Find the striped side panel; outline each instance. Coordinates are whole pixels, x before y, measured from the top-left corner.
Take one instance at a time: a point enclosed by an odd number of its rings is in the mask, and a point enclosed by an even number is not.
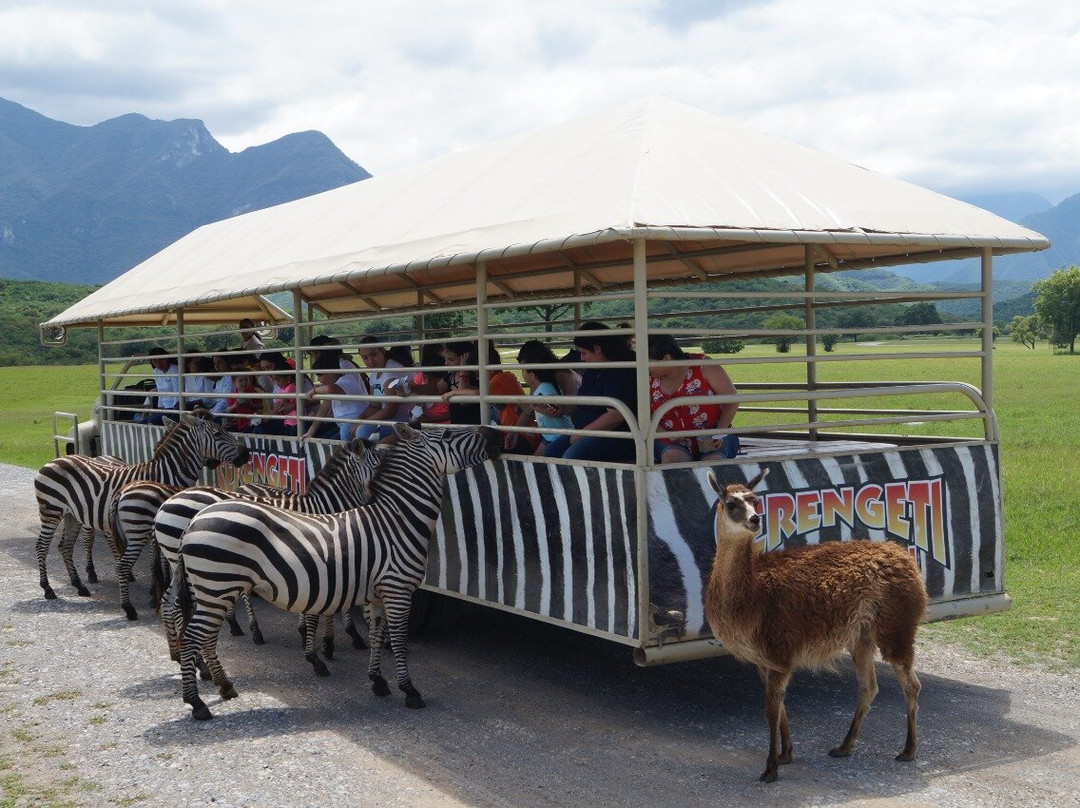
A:
[[[637,637],[635,506],[631,470],[525,462],[509,460],[486,464],[451,476],[441,515],[429,551],[427,585],[621,637]]]

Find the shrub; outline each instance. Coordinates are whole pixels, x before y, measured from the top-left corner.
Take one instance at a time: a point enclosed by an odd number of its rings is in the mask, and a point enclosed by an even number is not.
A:
[[[733,338],[710,338],[702,341],[701,346],[704,352],[710,354],[735,354],[741,352],[745,346],[744,340]]]

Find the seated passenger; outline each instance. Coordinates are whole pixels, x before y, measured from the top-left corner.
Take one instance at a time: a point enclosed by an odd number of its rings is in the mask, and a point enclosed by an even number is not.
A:
[[[488,360],[489,374],[488,391],[491,395],[506,396],[524,396],[524,391],[515,374],[496,366],[501,365],[501,357],[493,342],[488,342]],[[520,454],[532,454],[540,440],[527,433],[507,432],[504,435],[504,452]],[[493,404],[490,420],[503,426],[517,426],[521,417],[521,407],[516,403],[508,403]],[[444,398],[452,405],[452,398],[457,395],[479,395],[479,382],[477,378],[475,386],[461,387],[459,382],[457,389],[447,392]],[[470,360],[466,364],[475,364],[474,360]]]
[[[381,396],[383,401],[370,403],[362,418],[380,421],[384,424],[362,424],[356,429],[355,437],[366,440],[376,433],[385,441],[393,434],[393,422],[408,421],[411,417],[410,407],[399,400],[401,396],[409,393],[408,371],[403,369],[401,363],[391,358],[384,347],[376,345],[380,339],[372,334],[362,338],[360,345],[360,356],[365,366],[372,371],[368,375],[368,384],[371,395]]]
[[[207,415],[221,424],[226,413],[229,395],[235,391],[235,387],[232,376],[232,358],[227,354],[216,354],[212,361],[214,373],[211,377],[214,382],[213,392],[220,394],[222,397],[210,398],[205,408]]]
[[[154,402],[154,410],[177,410],[179,405],[179,369],[176,359],[160,347],[153,347],[148,352],[153,370],[156,393],[156,402]],[[144,412],[135,414],[134,421],[153,425],[162,425],[164,412]],[[148,397],[143,406],[149,408],[152,400]]]
[[[192,356],[187,359],[186,370],[183,380],[183,387],[185,395],[185,409],[206,409],[213,405],[214,399],[201,397],[203,393],[214,392],[215,380],[211,375],[215,369],[212,360],[207,357]]]
[[[582,396],[600,396],[612,398],[624,403],[632,413],[636,407],[636,376],[634,368],[589,368],[589,364],[601,362],[633,361],[635,357],[625,337],[603,333],[609,329],[603,323],[592,321],[582,324],[581,329],[584,333],[574,339],[574,345],[582,363],[582,381],[578,394]],[[545,455],[551,457],[609,462],[634,462],[636,457],[635,442],[629,439],[583,435],[563,435],[546,445]],[[617,409],[600,404],[583,404],[578,406],[572,417],[575,428],[583,430],[610,431],[630,431],[625,419]]]
[[[343,441],[349,440],[357,426],[348,419],[359,419],[368,408],[370,402],[333,399],[323,399],[314,415],[318,420],[331,412],[338,423],[334,424],[316,420],[312,421],[304,433],[302,439],[317,437],[337,437]],[[305,395],[308,400],[313,401],[315,395],[367,395],[367,389],[359,373],[342,373],[338,356],[328,351],[322,353],[313,365],[319,384]]]
[[[417,395],[440,395],[448,390],[444,379],[445,373],[433,371],[417,371],[410,379],[411,392]],[[412,416],[419,416],[422,423],[450,423],[449,404],[445,400],[421,405],[419,414],[413,407]],[[421,347],[420,367],[444,367],[446,363],[443,353],[444,347],[438,344],[427,344]]]
[[[653,412],[670,399],[692,396],[722,395],[735,394],[736,390],[728,375],[720,365],[667,366],[663,367],[650,365],[650,407]],[[719,443],[710,435],[672,439],[656,439],[654,447],[654,460],[659,463],[672,463],[735,457],[740,449],[737,435],[725,435]],[[709,404],[677,406],[667,412],[660,422],[659,429],[670,432],[730,427],[738,407],[737,401],[723,404]],[[658,334],[649,336],[649,359],[655,362],[692,359],[678,345],[672,335]]]
[[[580,387],[580,377],[575,372],[557,366],[559,361],[549,347],[538,340],[530,340],[522,345],[517,356],[518,363],[523,365],[530,364],[538,367],[522,369],[522,376],[525,386],[529,388],[533,396],[575,395]],[[548,444],[560,437],[557,433],[544,433],[542,429],[573,429],[573,422],[569,414],[574,408],[538,403],[523,405],[518,423],[521,427],[534,422],[541,430],[541,440],[534,454],[545,455]],[[562,388],[564,383],[569,385],[568,389]]]
[[[254,376],[240,374],[251,369],[239,363],[236,367],[238,374],[233,378],[234,394],[226,400],[224,425],[232,431],[248,433],[258,432],[262,425],[262,417],[266,412],[265,399],[254,398],[250,395],[264,392],[257,384]]]

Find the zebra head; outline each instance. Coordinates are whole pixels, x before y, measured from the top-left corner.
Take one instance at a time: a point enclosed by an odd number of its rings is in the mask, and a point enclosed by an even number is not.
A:
[[[393,426],[400,444],[410,447],[410,451],[420,450],[427,454],[436,469],[445,474],[450,474],[472,466],[478,465],[489,459],[495,459],[500,455],[502,441],[498,432],[490,427],[472,427],[429,429],[421,431],[400,421]]]
[[[371,485],[386,454],[369,445],[362,439],[353,439],[337,448],[317,475],[317,480],[340,492],[347,490],[356,492],[363,504],[369,504],[373,496]],[[317,485],[316,480],[312,480],[312,486]]]
[[[186,429],[201,453],[207,468],[213,468],[217,462],[227,462],[236,467],[242,466],[248,462],[249,456],[248,449],[240,443],[236,437],[214,421],[185,413],[181,413],[178,427]]]

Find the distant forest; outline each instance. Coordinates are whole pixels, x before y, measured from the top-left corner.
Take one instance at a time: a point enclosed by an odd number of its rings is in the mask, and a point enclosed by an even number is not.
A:
[[[0,279],[0,366],[82,364],[97,362],[96,330],[83,328],[69,329],[65,346],[51,347],[41,346],[38,326],[94,291],[98,287],[65,283]],[[819,329],[870,327],[900,322],[912,313],[908,304],[889,304],[853,308],[821,309],[816,317]],[[700,314],[700,325],[710,328],[745,329],[761,328],[765,318],[775,313],[774,301],[741,299],[708,301],[707,309],[743,309],[737,313]],[[920,285],[884,269],[819,276],[817,287],[821,291],[927,290],[928,286]],[[1032,315],[1032,298],[1028,286],[1005,282],[996,287],[995,323],[1004,330],[1015,315]],[[586,305],[585,314],[591,318],[630,318],[632,311],[631,301],[599,301]],[[977,301],[938,302],[943,321],[977,320]],[[793,280],[766,280],[726,284],[724,290],[744,292],[799,288],[801,283]],[[653,311],[678,313],[704,309],[702,300],[675,299],[655,302]],[[373,324],[373,332],[411,330],[411,318],[395,317]],[[224,337],[208,337],[200,348],[211,351],[226,347]],[[492,321],[523,320],[521,312],[505,310],[494,315]],[[276,344],[292,344],[291,329],[278,329]],[[128,338],[143,338],[149,348],[152,338],[145,329],[132,329]],[[460,318],[451,325],[466,331],[471,327],[469,318]],[[110,332],[110,338],[125,339],[120,330]],[[795,307],[788,313],[801,318],[801,311]],[[553,313],[549,311],[534,313],[537,318]],[[669,324],[685,326],[685,318]],[[132,352],[142,352],[139,345],[131,345]],[[654,322],[659,326],[668,325],[661,318]]]

